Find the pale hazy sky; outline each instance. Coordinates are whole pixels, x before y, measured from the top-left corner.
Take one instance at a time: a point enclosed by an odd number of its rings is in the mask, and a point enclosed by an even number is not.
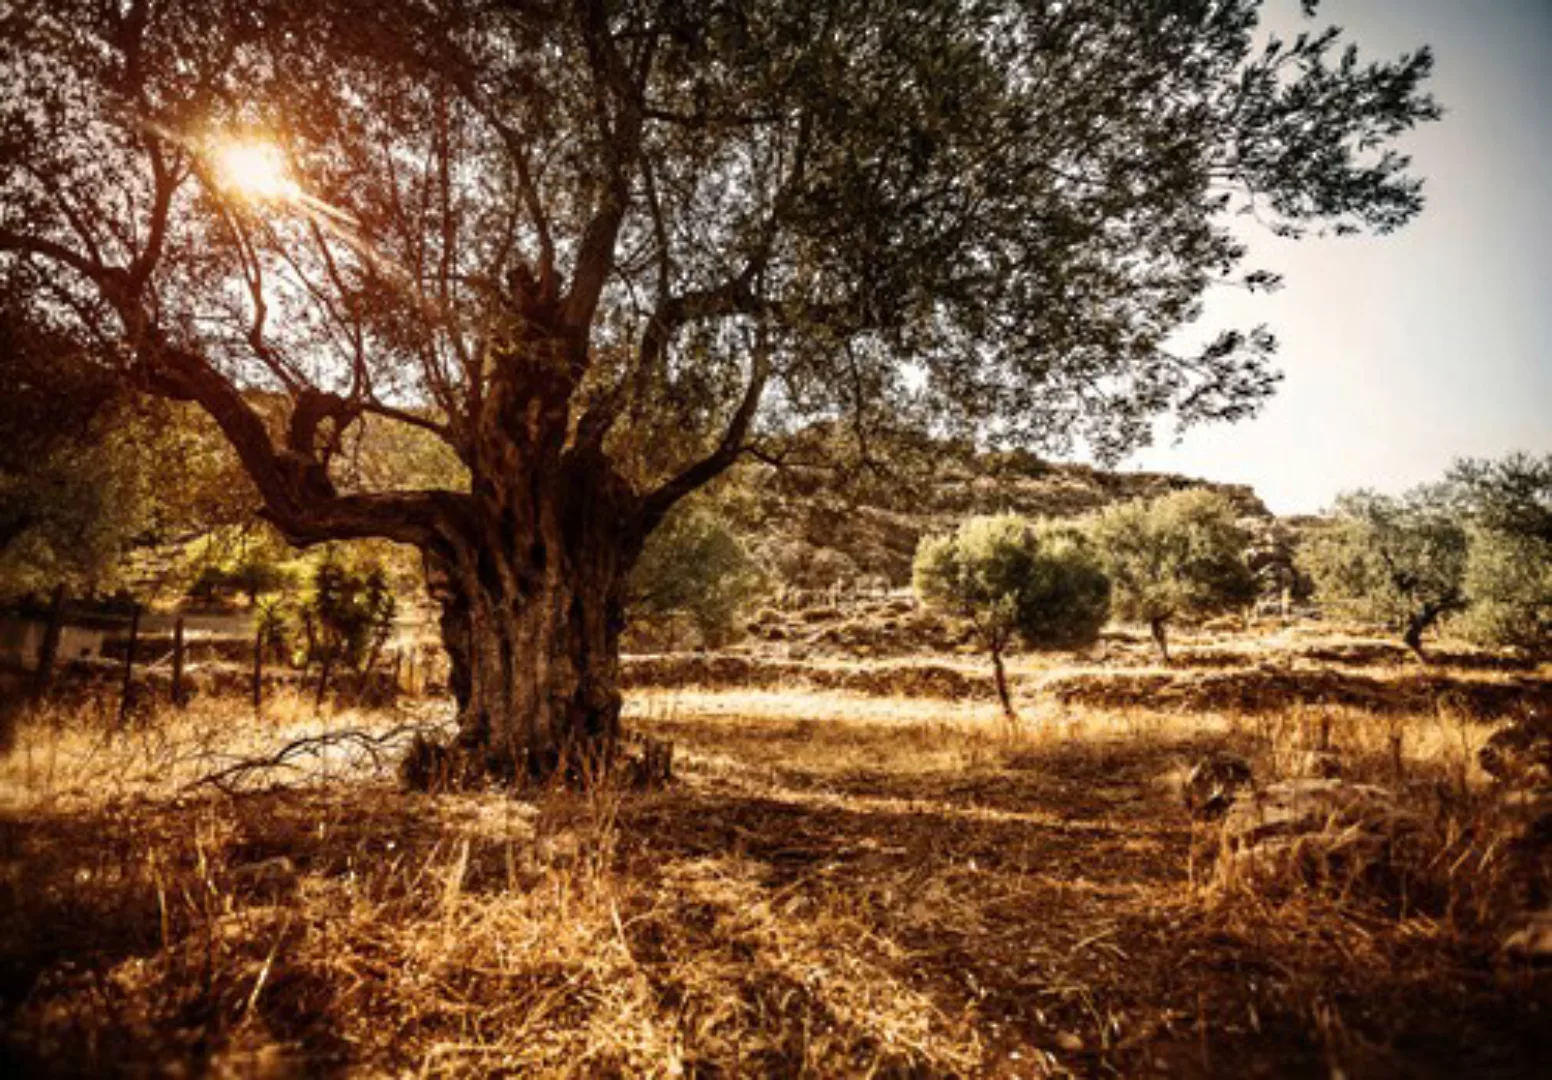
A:
[[[1340,490],[1363,486],[1393,492],[1437,477],[1458,456],[1496,456],[1515,449],[1552,452],[1552,0],[1324,0],[1314,24],[1343,26],[1365,55],[1390,57],[1428,43],[1437,54],[1432,89],[1447,114],[1402,144],[1426,179],[1426,210],[1410,226],[1390,236],[1283,242],[1259,232],[1252,241],[1252,262],[1284,273],[1287,285],[1272,296],[1245,296],[1226,290],[1210,299],[1206,321],[1267,322],[1282,341],[1278,362],[1286,376],[1271,404],[1255,419],[1191,430],[1177,447],[1163,429],[1158,446],[1129,458],[1122,467],[1172,470],[1219,481],[1253,484],[1274,513],[1319,511]],[[1281,30],[1299,27],[1296,0],[1271,0],[1268,19]]]

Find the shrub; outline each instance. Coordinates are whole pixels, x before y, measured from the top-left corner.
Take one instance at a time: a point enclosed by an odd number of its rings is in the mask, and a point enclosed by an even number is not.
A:
[[[759,592],[760,577],[739,539],[719,515],[701,506],[689,505],[676,510],[651,534],[631,576],[629,607],[631,619],[663,627],[677,618],[687,618],[705,642],[716,643],[730,635],[740,609]]]
[[[370,672],[392,632],[397,605],[385,567],[371,559],[350,563],[331,548],[314,571],[310,592],[300,611],[307,644],[307,662],[321,665],[319,693],[321,697],[328,684],[329,674],[339,665],[358,673]]]

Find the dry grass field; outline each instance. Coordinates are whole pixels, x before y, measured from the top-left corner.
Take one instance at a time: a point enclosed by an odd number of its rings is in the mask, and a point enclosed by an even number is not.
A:
[[[1544,1076],[1552,1049],[1552,971],[1503,943],[1548,898],[1548,839],[1526,823],[1526,797],[1483,773],[1476,752],[1495,730],[1546,710],[1552,673],[1460,652],[1426,668],[1381,643],[1327,635],[1185,639],[1170,670],[1125,639],[1078,661],[1031,657],[1015,665],[1022,722],[1004,722],[974,657],[946,655],[869,664],[760,654],[637,661],[627,702],[630,731],[674,743],[675,780],[664,790],[410,795],[396,785],[393,758],[415,731],[447,723],[443,704],[317,715],[303,699],[277,700],[259,718],[239,702],[209,701],[114,732],[111,711],[48,709],[20,717],[0,770],[0,1070],[10,1074],[762,1076]],[[1276,847],[1237,848],[1222,822],[1190,814],[1181,797],[1192,764],[1233,754],[1253,771],[1242,802],[1304,773],[1337,774],[1381,812],[1338,813]]]

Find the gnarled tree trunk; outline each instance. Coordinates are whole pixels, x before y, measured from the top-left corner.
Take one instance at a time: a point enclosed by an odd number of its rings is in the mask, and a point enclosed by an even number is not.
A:
[[[552,470],[514,472],[488,477],[477,486],[473,515],[427,553],[428,584],[441,609],[441,633],[451,661],[450,686],[458,705],[460,769],[507,782],[541,781],[562,772],[576,777],[607,766],[620,731],[619,638],[624,626],[624,586],[643,542],[639,502],[601,454],[568,451]]]
[[[1407,619],[1403,634],[1403,642],[1422,662],[1427,663],[1429,659],[1423,647],[1423,636],[1449,608],[1449,604],[1425,602],[1420,608]]]

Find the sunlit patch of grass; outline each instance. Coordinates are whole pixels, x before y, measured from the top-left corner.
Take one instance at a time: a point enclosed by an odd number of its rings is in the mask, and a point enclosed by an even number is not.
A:
[[[40,804],[95,803],[105,799],[158,798],[189,794],[200,782],[241,764],[295,746],[295,751],[270,769],[255,769],[249,778],[257,783],[334,783],[391,775],[397,754],[416,728],[444,723],[450,714],[445,705],[421,706],[397,712],[316,705],[311,695],[288,692],[270,695],[256,711],[248,702],[226,698],[198,699],[184,710],[163,707],[154,713],[121,718],[112,696],[78,706],[48,705],[23,710],[13,721],[10,752],[0,756],[0,808],[22,809]],[[327,739],[342,732],[361,732],[362,739]]]

